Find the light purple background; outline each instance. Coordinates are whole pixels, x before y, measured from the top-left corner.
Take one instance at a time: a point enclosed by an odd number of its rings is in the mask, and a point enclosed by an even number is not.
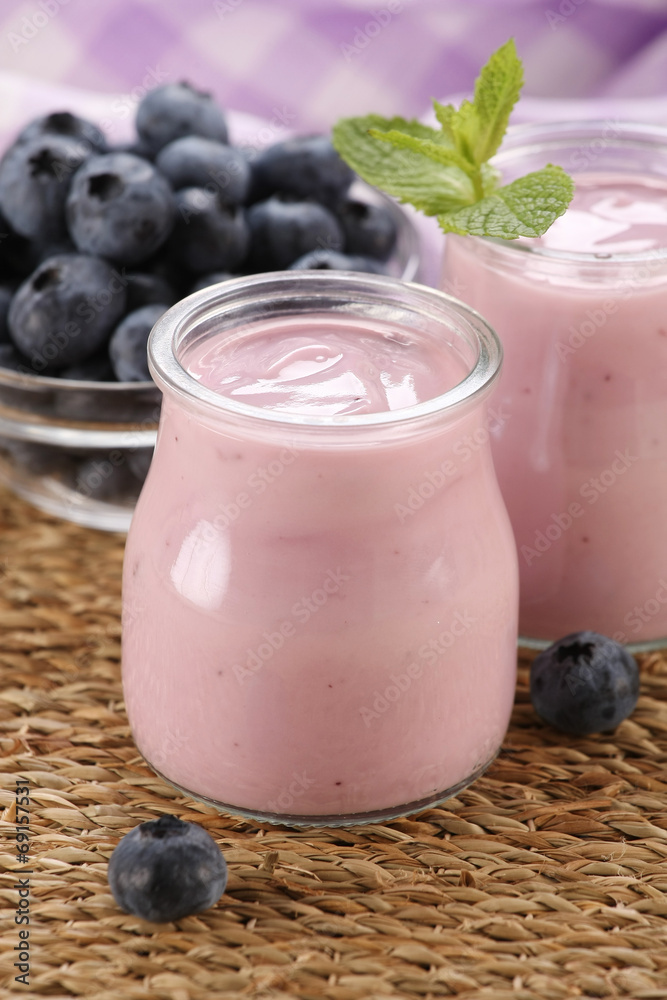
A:
[[[513,35],[525,69],[525,93],[511,120],[586,118],[623,119],[667,124],[667,0],[338,0],[95,0],[0,0],[0,147],[31,117],[48,111],[70,109],[100,122],[114,142],[131,137],[134,108],[146,89],[167,81],[184,79],[215,94],[230,114],[231,139],[259,146],[285,137],[288,132],[328,131],[339,116],[371,112],[422,117],[429,114],[431,98],[458,100],[471,91],[477,73],[492,51]],[[436,223],[407,208],[421,233],[424,260],[419,280],[436,284],[444,239]]]
[[[17,100],[26,78],[69,85],[95,91],[136,96],[144,86],[184,78],[215,93],[224,105],[270,119],[277,111],[290,117],[294,131],[327,130],[339,115],[369,112],[422,116],[432,98],[469,91],[478,70],[493,50],[513,35],[526,69],[526,94],[536,98],[653,98],[667,95],[667,0],[344,0],[98,0],[4,0],[0,6],[0,66],[14,83]],[[631,102],[633,117],[664,117],[664,103]],[[540,103],[532,114],[560,117],[558,105],[545,111]]]

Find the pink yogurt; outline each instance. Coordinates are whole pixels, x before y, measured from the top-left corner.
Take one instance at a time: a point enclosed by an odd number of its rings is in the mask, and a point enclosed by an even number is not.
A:
[[[459,386],[471,370],[470,357],[394,322],[321,314],[251,323],[235,332],[196,338],[180,353],[180,385],[212,389],[206,402],[188,400],[163,381],[164,399],[156,456],[135,514],[127,545],[124,585],[123,681],[135,742],[148,761],[174,784],[231,810],[277,819],[339,822],[409,811],[406,806],[438,800],[478,775],[496,754],[506,728],[514,696],[517,582],[514,544],[489,457],[489,416],[482,401],[464,402],[443,419],[343,429],[346,421],[406,411]],[[224,406],[240,402],[251,405],[250,416],[230,418]]]
[[[541,239],[520,247],[458,237],[446,239],[445,282],[455,282],[461,297],[491,321],[504,344],[505,362],[498,398],[509,415],[494,443],[494,461],[519,548],[521,583],[520,632],[526,639],[548,641],[577,630],[592,629],[626,642],[640,643],[667,637],[667,264],[667,179],[594,172],[575,175],[576,189],[572,205]]]

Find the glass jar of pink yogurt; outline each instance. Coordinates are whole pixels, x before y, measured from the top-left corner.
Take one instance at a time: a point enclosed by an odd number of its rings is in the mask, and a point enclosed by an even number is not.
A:
[[[150,765],[176,787],[230,812],[294,825],[339,825],[400,816],[443,800],[479,776],[497,754],[508,724],[515,688],[518,587],[517,557],[510,525],[495,476],[488,443],[504,416],[487,403],[501,365],[501,348],[493,331],[477,314],[439,291],[378,276],[315,271],[275,273],[236,279],[192,295],[169,310],[152,332],[148,358],[164,400],[155,455],[127,540],[123,588],[123,685],[134,741]]]
[[[525,644],[541,648],[565,634],[587,629],[607,634],[637,650],[667,645],[667,129],[609,121],[532,125],[511,129],[495,162],[507,182],[548,162],[561,164],[576,180],[572,205],[541,239],[509,241],[447,236],[442,284],[485,316],[499,334],[506,354],[496,402],[507,416],[492,443],[495,464],[516,537],[520,569],[520,634]]]

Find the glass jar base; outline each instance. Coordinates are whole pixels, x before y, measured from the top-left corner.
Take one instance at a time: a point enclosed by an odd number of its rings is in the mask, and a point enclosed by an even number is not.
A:
[[[397,806],[348,815],[334,814],[320,815],[276,814],[246,809],[217,801],[206,796],[195,793],[168,778],[144,757],[147,764],[157,775],[172,787],[193,799],[199,801],[220,811],[259,822],[295,827],[344,827],[392,820],[422,811],[427,808],[441,804],[471,784],[485,772],[498,754],[494,753],[492,757],[468,777],[448,788],[421,799]]]
[[[646,653],[663,649],[667,649],[667,637],[639,642],[631,642],[623,644],[630,654],[634,654]],[[546,639],[530,638],[520,635],[518,639],[518,647],[534,652],[539,652],[545,650],[563,636],[552,639]],[[563,635],[568,634],[564,632]]]

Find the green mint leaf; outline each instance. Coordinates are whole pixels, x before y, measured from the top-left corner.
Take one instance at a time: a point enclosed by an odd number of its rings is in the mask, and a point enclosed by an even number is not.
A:
[[[463,114],[460,127],[476,163],[486,162],[497,152],[507,128],[510,114],[519,97],[523,83],[523,68],[517,54],[514,41],[511,39],[490,57],[476,81],[473,104],[465,102],[460,110]]]
[[[421,154],[444,166],[454,166],[463,171],[466,175],[470,176],[473,169],[469,161],[456,150],[431,139],[424,139],[395,129],[385,132],[374,128],[369,130],[370,136],[389,143],[400,149],[408,149]]]
[[[376,115],[340,120],[333,130],[333,143],[338,152],[362,178],[404,202],[408,202],[426,214],[438,216],[441,227],[447,232],[508,238],[541,236],[567,207],[573,195],[573,183],[561,168],[550,165],[499,189],[500,173],[489,161],[501,145],[512,109],[519,96],[523,81],[523,70],[512,38],[490,57],[476,81],[473,102],[463,101],[458,109],[434,101],[433,106],[439,129],[397,117],[389,119]]]
[[[408,121],[398,117],[387,119],[377,115],[369,115],[363,117],[342,119],[334,127],[332,135],[333,145],[339,153],[360,176],[369,183],[381,188],[401,201],[410,203],[427,215],[436,215],[469,203],[475,199],[470,180],[459,168],[437,162],[409,148],[397,148],[368,134],[374,129],[386,133],[397,131],[420,140],[441,144],[447,149],[447,139],[437,130],[416,121]]]
[[[564,213],[573,195],[574,186],[570,177],[561,167],[549,164],[542,169],[529,174],[497,190],[473,204],[438,215],[438,222],[445,232],[512,239],[519,237],[538,237],[544,234],[553,222]]]
[[[447,137],[452,146],[456,146],[455,136],[452,122],[457,113],[453,105],[443,105],[433,98],[433,107],[437,120],[441,126],[443,135]]]
[[[496,167],[489,163],[481,164],[480,173],[482,184],[483,195],[485,196],[492,193],[499,185],[501,181],[501,176],[500,172]]]
[[[465,99],[451,120],[450,126],[456,148],[460,151],[470,164],[477,166],[483,162],[477,155],[478,136],[480,129],[477,113],[473,105]]]

